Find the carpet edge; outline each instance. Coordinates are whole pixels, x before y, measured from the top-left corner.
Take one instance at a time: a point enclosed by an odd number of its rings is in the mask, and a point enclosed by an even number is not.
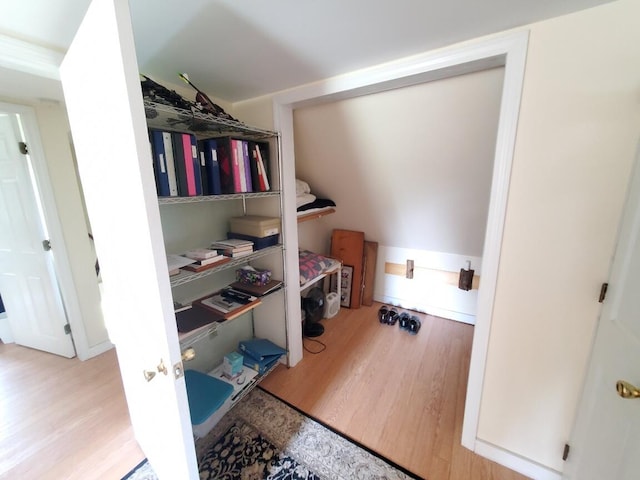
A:
[[[321,420],[303,411],[299,408],[275,394],[267,390],[262,385],[257,385],[257,388],[291,408],[307,418],[317,423],[328,430],[355,445],[370,454],[374,456],[396,469],[415,480],[427,480],[423,477],[421,477],[375,451],[365,445],[332,427]]]

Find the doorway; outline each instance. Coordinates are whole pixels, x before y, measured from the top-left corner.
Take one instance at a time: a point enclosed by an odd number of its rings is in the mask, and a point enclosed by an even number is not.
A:
[[[306,222],[298,228],[299,246],[320,253],[327,253],[331,229],[344,228],[364,232],[366,239],[377,243],[377,265],[375,269],[374,298],[380,302],[474,325],[495,153],[495,144],[503,84],[504,68],[494,68],[454,77],[297,109],[294,113],[296,176],[311,185],[310,192],[332,200],[338,205],[336,211],[321,222]],[[474,283],[469,290],[459,288],[458,275],[462,268],[474,269]],[[407,263],[409,259],[413,265],[409,273]]]
[[[274,98],[274,109],[275,127],[282,132],[283,171],[290,176],[284,180],[286,198],[295,198],[295,165],[293,123],[293,110],[302,106],[313,105],[454,76],[503,66],[505,71],[499,120],[487,225],[483,253],[483,279],[478,294],[476,323],[474,334],[462,436],[462,445],[476,451],[478,423],[491,323],[506,210],[520,100],[522,90],[529,33],[520,32],[496,38],[472,47],[462,47],[445,52],[410,58],[405,62],[400,62],[346,75],[283,93]],[[291,364],[295,365],[301,358],[301,353],[299,358],[290,358]]]
[[[7,317],[1,318],[4,341],[13,341],[18,344],[70,358],[76,354],[58,281],[54,252],[51,246],[47,217],[44,204],[50,200],[45,193],[48,187],[48,177],[41,152],[39,136],[33,112],[27,107],[0,103],[0,288]]]

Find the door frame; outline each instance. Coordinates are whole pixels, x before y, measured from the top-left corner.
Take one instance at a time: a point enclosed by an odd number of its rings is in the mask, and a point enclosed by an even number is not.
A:
[[[35,111],[31,106],[4,102],[0,102],[0,111],[19,115],[28,147],[35,180],[34,193],[38,197],[42,207],[43,222],[51,241],[53,254],[53,269],[57,280],[59,293],[61,297],[67,320],[72,330],[71,334],[76,355],[82,359],[87,357],[88,347],[84,341],[86,337],[79,303],[77,297],[62,227],[57,212],[57,207],[49,174]]]
[[[483,277],[478,294],[476,322],[473,341],[462,434],[462,446],[501,463],[518,463],[519,470],[536,471],[537,465],[503,451],[493,451],[477,438],[478,424],[499,264],[506,213],[510,179],[523,84],[529,34],[528,30],[521,31],[498,35],[479,41],[407,58],[339,76],[283,92],[273,97],[273,110],[275,129],[281,132],[281,143],[283,170],[290,178],[284,180],[284,199],[295,199],[295,164],[293,122],[293,113],[295,109],[428,82],[497,67],[504,67],[504,79],[495,151],[489,210],[483,253]],[[295,231],[295,218],[288,214],[291,209],[285,208],[284,228]],[[302,359],[302,351],[290,359],[292,366]],[[297,265],[296,261],[289,261],[288,265]]]

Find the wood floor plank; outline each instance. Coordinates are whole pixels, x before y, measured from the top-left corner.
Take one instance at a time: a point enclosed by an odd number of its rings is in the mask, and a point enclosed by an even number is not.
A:
[[[423,324],[419,333],[413,336],[395,326],[379,324],[377,312],[381,304],[374,302],[373,306],[356,309],[342,309],[335,318],[322,320],[326,333],[317,339],[326,344],[326,350],[316,355],[306,352],[302,361],[294,368],[279,367],[261,383],[262,387],[308,414],[417,475],[432,480],[526,480],[524,476],[476,455],[460,445],[473,330],[472,326],[423,314],[417,314]],[[317,348],[316,344],[305,338],[304,343],[308,349]]]
[[[0,478],[49,479],[120,479],[145,457],[134,438],[123,390],[115,351],[111,350],[85,362],[75,359],[68,359],[13,344],[0,344],[0,408],[2,419],[0,430]]]

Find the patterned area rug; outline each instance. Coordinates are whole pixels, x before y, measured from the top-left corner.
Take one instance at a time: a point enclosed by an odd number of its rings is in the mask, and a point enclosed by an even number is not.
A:
[[[351,480],[355,479],[398,480],[421,478],[404,472],[297,411],[261,389],[256,388],[221,420],[206,437],[197,441],[196,446],[201,480],[227,479],[250,480],[266,479],[270,480],[291,479]],[[156,478],[147,463],[128,475],[127,480],[155,480]]]

